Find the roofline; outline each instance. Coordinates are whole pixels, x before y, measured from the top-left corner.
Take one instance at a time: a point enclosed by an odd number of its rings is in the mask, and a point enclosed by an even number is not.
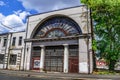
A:
[[[59,9],[57,10],[55,10],[44,12],[31,15],[26,16],[29,17],[38,15],[48,13],[58,11],[64,10],[68,9],[75,8],[83,6],[87,6],[85,4],[81,4],[81,5],[71,7]]]
[[[8,35],[10,33],[0,33],[0,37],[2,35]]]
[[[25,31],[19,31],[17,32],[12,32],[0,33],[0,35],[5,35],[13,33],[18,33],[27,32]]]
[[[10,33],[18,33],[27,32],[25,31],[20,31],[16,32],[7,32]]]

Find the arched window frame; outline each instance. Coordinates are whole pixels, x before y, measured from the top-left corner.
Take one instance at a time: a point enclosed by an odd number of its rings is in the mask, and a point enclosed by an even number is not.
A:
[[[42,23],[39,25],[38,26],[38,27],[33,35],[33,38],[48,38],[47,35],[50,35],[48,34],[55,30],[56,30],[56,29],[61,31],[58,31],[64,33],[65,36],[79,35],[83,33],[82,32],[78,24],[73,20],[72,19],[65,16],[54,16],[56,17],[52,17],[46,20]],[[60,26],[64,26],[65,27],[66,26],[66,29],[63,28],[58,26],[56,28],[57,22],[56,24],[57,20]],[[68,26],[70,26],[74,31],[71,30],[71,35],[68,31],[70,30],[68,28],[67,30]],[[49,30],[46,30],[46,33],[44,30],[44,33],[40,33],[43,32],[41,30],[45,28]],[[63,36],[59,36],[60,37],[65,37]],[[57,36],[53,36],[53,37],[57,37]],[[36,36],[39,35],[41,36]],[[76,33],[75,31],[76,29]],[[49,28],[51,29],[48,29]]]

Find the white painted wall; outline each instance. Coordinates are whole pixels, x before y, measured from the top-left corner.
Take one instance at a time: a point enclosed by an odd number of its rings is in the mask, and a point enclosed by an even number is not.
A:
[[[8,53],[9,53],[9,59],[10,59],[10,54],[16,54],[17,55],[16,65],[11,65],[10,64],[8,65],[8,69],[14,69],[14,70],[19,70],[23,68],[23,63],[24,61],[23,61],[23,58],[24,58],[24,39],[25,39],[26,32],[15,32],[15,33],[11,33],[12,35],[11,35],[11,41],[9,47],[10,47],[10,50],[8,50]],[[15,42],[15,46],[12,46],[13,37],[16,37],[16,42]],[[19,42],[19,37],[21,37],[22,36],[22,45],[18,45]],[[20,58],[18,57],[19,55],[21,56],[21,59],[19,61],[18,58]],[[19,52],[20,54],[18,54]],[[20,63],[20,64],[19,63]],[[19,64],[19,65],[18,64]]]
[[[8,41],[7,37],[8,39],[7,35],[9,34],[4,34],[2,35],[1,33],[0,37],[1,41],[0,42],[0,54],[4,54],[5,57],[6,47],[7,46],[3,46],[4,40],[5,37]],[[5,67],[4,63],[2,64],[0,64],[0,69],[3,69]]]
[[[31,54],[31,47],[32,43],[31,42],[27,42],[25,48],[25,59],[24,64],[25,62],[24,66],[24,70],[30,70],[30,66]]]

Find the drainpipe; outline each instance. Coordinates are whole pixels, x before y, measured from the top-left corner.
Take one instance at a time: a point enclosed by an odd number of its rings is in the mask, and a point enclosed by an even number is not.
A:
[[[89,23],[88,25],[89,21],[89,17],[88,19],[89,16],[88,7],[86,4],[87,10],[87,33],[88,31],[87,36],[87,52],[88,64],[88,74],[90,74],[90,60],[89,47],[89,38],[90,40],[89,31]]]
[[[92,9],[90,7],[90,20],[91,28],[91,32],[92,42],[93,44],[94,36],[94,31],[93,26],[92,13]],[[93,60],[93,70],[96,70],[96,62],[95,53],[92,47],[92,52],[93,56],[92,54]]]

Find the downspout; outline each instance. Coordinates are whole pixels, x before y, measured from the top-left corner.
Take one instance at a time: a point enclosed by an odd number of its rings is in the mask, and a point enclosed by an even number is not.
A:
[[[90,18],[91,30],[92,43],[93,45],[94,36],[94,32],[93,34],[94,31],[93,26],[92,13],[92,9],[90,7]],[[96,62],[95,53],[92,46],[92,52],[93,56],[92,54],[93,60],[93,70],[96,70]]]
[[[89,32],[89,23],[88,25],[89,21],[89,17],[88,19],[89,16],[88,7],[86,4],[87,10],[87,32],[88,30],[87,37],[87,52],[88,64],[88,74],[90,74],[90,60],[89,47],[89,37],[90,39]]]

